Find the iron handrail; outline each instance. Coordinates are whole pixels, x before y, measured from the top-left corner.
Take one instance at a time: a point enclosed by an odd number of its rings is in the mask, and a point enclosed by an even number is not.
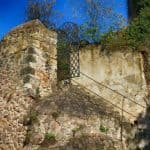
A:
[[[71,80],[80,86],[83,87],[90,92],[102,99],[108,103],[108,102],[115,107],[122,111],[122,110],[131,116],[135,118],[136,118],[136,116],[125,110],[114,104],[110,101],[104,98],[93,91],[89,89],[83,85],[79,83],[73,79]]]
[[[107,86],[97,81],[91,77],[86,74],[82,72],[79,73],[85,76],[96,83],[108,89],[121,96],[129,100],[130,101],[131,101],[136,104],[144,108],[146,108],[146,107],[136,102],[130,98],[122,94],[115,90],[114,90]]]

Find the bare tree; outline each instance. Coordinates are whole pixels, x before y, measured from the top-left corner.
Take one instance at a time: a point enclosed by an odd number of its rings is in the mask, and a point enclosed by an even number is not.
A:
[[[78,25],[72,22],[66,22],[62,24],[59,28],[61,31],[65,33],[67,42],[71,44],[76,43],[80,42],[79,41],[79,30]]]
[[[107,17],[106,16],[109,10],[108,11],[108,7],[107,9],[104,4],[104,0],[84,0],[84,5],[83,7],[85,11],[87,17],[85,23],[84,22],[81,26],[81,37],[86,40],[88,40],[88,41],[93,43],[93,42],[95,43],[96,41],[96,43],[100,41],[101,29],[101,25],[100,23],[103,17]]]
[[[102,34],[103,31],[105,30],[105,31],[109,29],[108,27],[110,27],[114,30],[122,26],[123,22],[123,19],[121,15],[113,11],[113,2],[109,2],[109,0],[84,0],[84,6],[83,6],[87,17],[85,23],[84,22],[81,26],[81,34],[82,38],[89,41],[90,42],[95,43],[100,42],[100,38]]]
[[[53,24],[50,18],[53,14],[53,7],[55,3],[55,0],[28,0],[27,13],[27,21],[31,20],[38,19],[46,26],[50,28],[53,28],[54,26],[54,22]]]

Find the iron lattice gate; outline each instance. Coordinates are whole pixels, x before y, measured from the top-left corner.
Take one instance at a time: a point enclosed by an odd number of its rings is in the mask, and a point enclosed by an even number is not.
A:
[[[79,49],[78,42],[76,42],[77,37],[74,36],[75,32],[72,36],[71,29],[68,30],[68,27],[67,30],[69,33],[69,34],[64,30],[60,30],[58,33],[57,51],[57,59],[58,57],[57,66],[58,70],[57,73],[57,77],[59,81],[62,80],[71,79],[69,78],[79,77],[80,75],[79,55]],[[66,30],[66,26],[62,26],[65,27]],[[70,28],[70,23],[69,26]]]
[[[70,76],[71,78],[78,77],[80,76],[80,72],[79,57],[79,50],[77,51],[72,51],[70,54]]]

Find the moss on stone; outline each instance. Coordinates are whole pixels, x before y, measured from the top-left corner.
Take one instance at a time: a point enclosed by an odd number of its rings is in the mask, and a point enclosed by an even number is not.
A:
[[[99,130],[102,132],[107,133],[109,129],[106,127],[102,125],[100,125]]]
[[[47,146],[52,145],[56,143],[56,138],[55,134],[51,132],[47,132],[45,135],[43,142],[41,144],[42,147],[49,147]]]

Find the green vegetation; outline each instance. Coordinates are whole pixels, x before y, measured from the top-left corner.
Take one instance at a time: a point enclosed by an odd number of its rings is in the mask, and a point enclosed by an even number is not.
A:
[[[105,4],[105,0],[83,0],[82,3],[81,8],[84,12],[84,14],[86,18],[81,25],[79,25],[68,20],[58,27],[58,24],[60,24],[60,18],[64,15],[63,12],[54,9],[56,4],[56,0],[43,0],[45,1],[39,0],[26,0],[28,1],[28,3],[26,11],[26,18],[28,21],[36,19],[39,19],[46,27],[59,31],[65,31],[65,32],[69,38],[71,44],[73,40],[74,42],[74,38],[79,37],[77,38],[79,41],[83,40],[87,41],[91,43],[98,43],[100,42],[101,32],[104,25],[106,29],[107,28],[106,21],[112,21],[116,29],[122,26],[121,23],[122,19],[121,15],[115,12],[110,4],[107,7]],[[71,3],[73,7],[72,7],[74,14],[71,15],[75,15],[79,13],[79,10],[75,8],[78,6],[79,2],[77,1],[72,1]],[[106,24],[102,25],[101,22]],[[55,22],[53,19],[51,18],[55,18]],[[72,33],[74,34],[69,34]]]
[[[44,147],[46,147],[51,144],[55,144],[56,142],[56,138],[55,134],[51,133],[52,132],[47,132],[45,135],[45,137],[42,143],[40,144]]]
[[[138,9],[138,13],[139,12],[137,17],[133,19],[133,20],[129,26],[125,29],[125,28],[115,32],[111,30],[106,34],[101,37],[101,42],[104,46],[105,49],[110,51],[113,50],[124,50],[128,48],[130,48],[134,50],[140,50],[145,46],[149,46],[150,30],[150,1],[145,0],[137,4]]]
[[[37,87],[36,88],[35,95],[36,93],[36,98],[40,97],[40,89],[41,88]]]
[[[31,137],[32,133],[30,130],[28,130],[25,138],[24,145],[24,146],[29,144],[30,142]]]
[[[67,39],[68,41],[68,38],[64,32],[60,32],[58,35],[57,52],[58,50],[58,65],[57,63],[58,69],[58,78],[59,80],[66,79],[68,78],[70,71],[70,60],[69,49],[69,45]]]
[[[29,118],[30,118],[31,125],[33,122],[38,122],[38,112],[34,110],[31,110]]]
[[[104,125],[100,125],[99,130],[104,133],[107,133],[109,129],[108,128],[103,126]]]
[[[82,37],[88,41],[96,43],[99,43],[100,38],[101,34],[100,30],[100,26],[98,25],[90,27],[88,24],[89,23],[84,23],[86,24],[83,24],[80,26],[81,34],[84,34],[81,36],[84,36]]]
[[[83,129],[85,127],[82,125],[78,125],[80,126],[73,129],[72,130],[73,136],[75,136],[75,134]]]
[[[56,139],[55,134],[51,133],[46,133],[45,136],[45,140],[50,141],[56,141]]]
[[[135,11],[137,15],[139,15],[141,10],[142,9],[146,7],[149,7],[150,5],[150,1],[148,0],[132,0],[133,2]]]
[[[32,131],[32,127],[34,123],[38,122],[38,116],[37,118],[38,114],[37,111],[33,110],[30,110],[30,114],[29,112],[28,116],[25,117],[24,120],[23,124],[26,126],[28,126],[27,132],[26,135],[24,142],[24,146],[29,144],[31,140],[31,137],[33,133]]]

